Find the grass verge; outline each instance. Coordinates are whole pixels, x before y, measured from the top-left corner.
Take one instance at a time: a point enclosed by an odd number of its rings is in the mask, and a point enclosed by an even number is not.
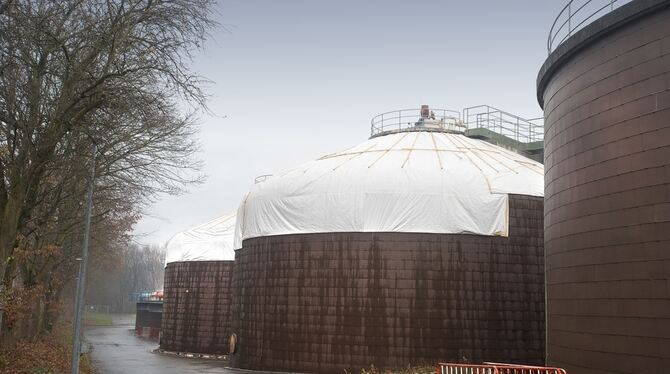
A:
[[[110,326],[113,324],[111,314],[93,312],[89,311],[84,312],[83,324],[89,326]]]
[[[363,368],[360,372],[360,374],[435,374],[435,366],[427,365],[423,365],[419,366],[410,366],[405,368],[385,369],[381,369],[374,366],[371,366],[367,368]]]

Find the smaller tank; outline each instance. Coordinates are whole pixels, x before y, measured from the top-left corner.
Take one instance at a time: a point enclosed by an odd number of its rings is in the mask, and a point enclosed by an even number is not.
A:
[[[137,335],[147,339],[155,340],[159,340],[162,320],[162,309],[163,303],[162,299],[163,293],[162,291],[156,291],[147,295],[149,297],[141,297],[136,304],[136,310],[135,331]]]
[[[230,333],[230,286],[234,261],[233,241],[236,217],[235,213],[225,215],[175,235],[167,244],[164,290],[164,299],[160,348],[166,351],[211,354],[228,354],[228,337]]]

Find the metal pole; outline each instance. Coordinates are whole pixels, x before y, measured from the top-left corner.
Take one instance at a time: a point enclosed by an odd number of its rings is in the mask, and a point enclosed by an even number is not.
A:
[[[487,116],[486,125],[488,129],[490,125],[491,127],[490,118],[490,107],[487,106]],[[494,126],[492,127],[493,131],[495,131],[495,127]]]
[[[516,120],[516,130],[515,128],[516,135],[516,139],[518,142],[520,138],[519,123],[519,117],[517,117]]]
[[[77,286],[77,291],[75,305],[75,317],[73,323],[73,341],[71,367],[71,374],[79,374],[79,366],[81,346],[80,338],[81,332],[81,321],[83,312],[85,283],[88,254],[91,215],[95,173],[95,160],[97,151],[97,147],[94,143],[92,150],[90,177],[87,198],[87,206],[85,216],[85,226],[82,250],[82,255],[79,268],[79,274]]]

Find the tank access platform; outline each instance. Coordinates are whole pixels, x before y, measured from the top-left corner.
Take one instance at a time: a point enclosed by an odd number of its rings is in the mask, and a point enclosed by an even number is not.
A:
[[[544,148],[544,135],[543,118],[526,119],[521,117],[487,105],[482,105],[465,108],[462,112],[453,110],[431,108],[427,105],[422,105],[420,109],[407,109],[392,111],[380,114],[371,119],[371,138],[401,132],[426,131],[459,133],[472,138],[483,140],[501,147],[514,151],[543,164]]]

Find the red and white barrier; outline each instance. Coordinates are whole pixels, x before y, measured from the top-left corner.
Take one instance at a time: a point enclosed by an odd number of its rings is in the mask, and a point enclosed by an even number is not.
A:
[[[564,369],[553,367],[546,367],[536,366],[486,362],[482,364],[467,364],[445,363],[439,363],[435,374],[567,374]]]

